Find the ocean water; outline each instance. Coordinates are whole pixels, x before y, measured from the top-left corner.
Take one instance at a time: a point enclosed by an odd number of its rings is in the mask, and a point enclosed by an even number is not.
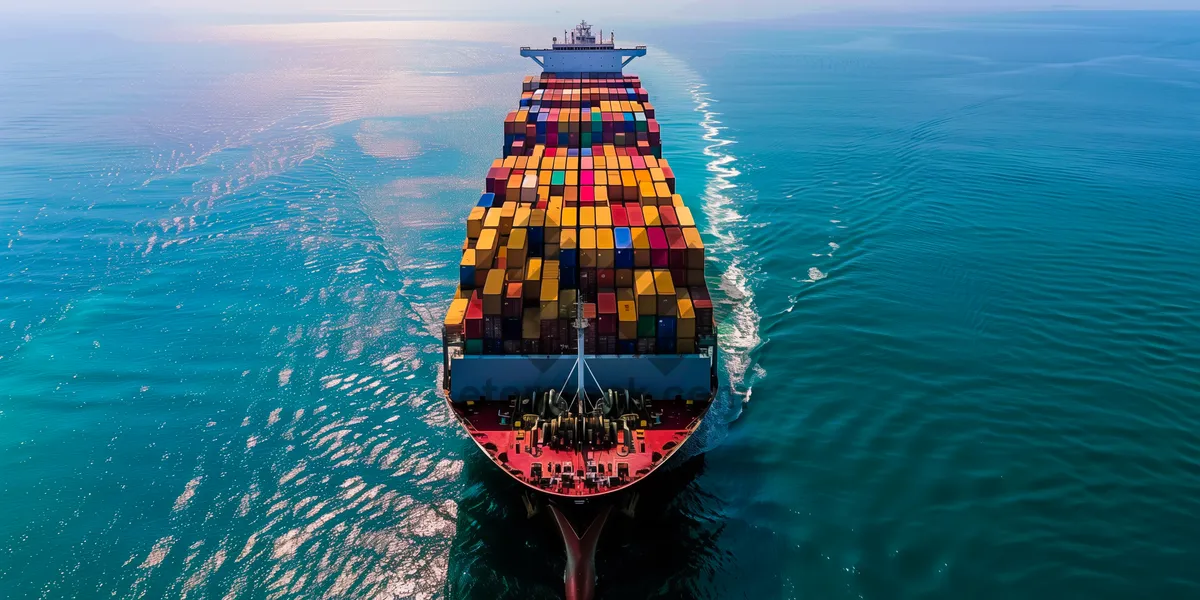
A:
[[[1200,596],[1200,213],[1200,17],[1184,13],[1045,13],[1031,15],[910,17],[889,22],[800,21],[636,31],[652,50],[635,64],[660,112],[665,146],[683,193],[702,218],[718,305],[725,390],[688,456],[644,486],[637,517],[614,519],[600,542],[599,589],[603,598],[1184,598]],[[438,396],[440,318],[453,284],[463,219],[500,144],[500,123],[531,66],[515,56],[515,46],[544,32],[494,24],[126,22],[10,23],[0,30],[0,553],[0,598],[554,598],[561,592],[563,557],[549,518],[526,519],[514,485],[478,456]]]

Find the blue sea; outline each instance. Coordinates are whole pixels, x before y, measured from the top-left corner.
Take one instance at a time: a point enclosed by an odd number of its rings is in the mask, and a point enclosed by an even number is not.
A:
[[[663,124],[664,150],[706,236],[721,339],[722,393],[705,427],[673,468],[646,482],[635,518],[615,517],[601,540],[597,569],[600,598],[1200,598],[1200,14],[1050,12],[1030,14],[859,16],[621,30],[650,49],[627,70],[641,75]],[[465,216],[502,141],[501,122],[533,66],[515,51],[553,33],[532,26],[277,18],[238,23],[215,19],[6,20],[0,37],[0,598],[554,598],[561,594],[564,557],[549,517],[526,518],[516,485],[479,456],[439,397],[440,320],[453,290]]]

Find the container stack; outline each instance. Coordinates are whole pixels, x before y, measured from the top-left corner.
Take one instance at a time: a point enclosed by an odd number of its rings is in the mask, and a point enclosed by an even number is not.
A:
[[[505,118],[503,158],[496,159],[487,173],[484,191],[469,215],[459,268],[460,285],[445,322],[448,341],[463,343],[466,354],[558,354],[578,351],[574,320],[580,305],[589,324],[584,335],[585,352],[596,354],[690,354],[715,344],[712,304],[704,278],[705,251],[692,214],[675,188],[675,175],[662,155],[658,123],[638,77],[615,74],[563,77],[544,74],[525,79],[519,108]]]

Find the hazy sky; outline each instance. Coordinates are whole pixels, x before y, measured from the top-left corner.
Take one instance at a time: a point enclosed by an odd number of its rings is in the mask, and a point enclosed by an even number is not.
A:
[[[0,11],[39,13],[169,13],[190,12],[233,13],[341,13],[358,11],[381,12],[431,17],[480,18],[503,18],[509,20],[569,20],[585,17],[597,22],[605,18],[645,17],[695,19],[752,18],[792,15],[815,10],[868,10],[905,11],[934,9],[971,10],[1076,8],[1087,9],[1200,9],[1200,0],[903,0],[606,0],[602,2],[574,0],[536,3],[486,0],[88,0],[0,0]]]

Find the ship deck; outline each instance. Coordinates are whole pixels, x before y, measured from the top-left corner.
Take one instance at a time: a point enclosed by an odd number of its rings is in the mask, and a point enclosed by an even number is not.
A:
[[[507,402],[449,402],[453,413],[488,457],[511,476],[527,486],[552,495],[578,498],[608,494],[630,486],[651,473],[669,459],[695,431],[711,404],[711,399],[703,401],[674,400],[654,402],[647,419],[638,419],[636,428],[629,429],[633,444],[626,443],[624,430],[619,431],[615,443],[601,444],[581,443],[562,448],[547,443],[525,423],[513,419]]]

